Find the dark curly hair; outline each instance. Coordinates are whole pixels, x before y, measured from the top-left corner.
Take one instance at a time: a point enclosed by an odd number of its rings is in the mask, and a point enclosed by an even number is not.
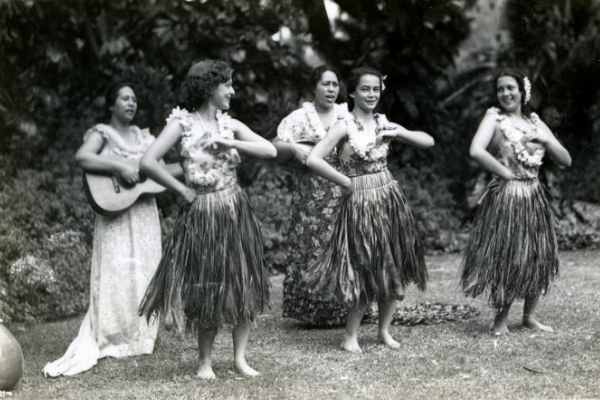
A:
[[[351,93],[355,91],[361,77],[365,75],[373,75],[379,78],[381,88],[383,88],[383,74],[378,70],[374,68],[366,66],[361,66],[363,67],[358,67],[353,69],[350,73],[348,78],[347,89],[348,93]]]
[[[529,116],[532,111],[530,103],[525,104],[525,94],[524,79],[526,75],[514,69],[503,69],[496,75],[493,81],[493,91],[495,100],[497,105],[502,109],[498,103],[497,92],[497,86],[498,80],[502,77],[512,77],[517,83],[518,88],[521,94],[521,111],[524,115]]]
[[[189,70],[185,80],[182,84],[180,94],[180,101],[183,107],[189,110],[194,110],[210,98],[216,89],[220,84],[228,82],[232,77],[233,70],[230,65],[223,61],[206,59],[195,64]]]
[[[112,113],[110,109],[115,103],[118,96],[120,90],[125,87],[129,87],[133,90],[134,94],[137,93],[135,87],[132,83],[124,81],[119,81],[109,86],[105,93],[105,110],[109,119]]]
[[[338,71],[334,68],[330,66],[326,65],[321,65],[312,70],[309,76],[308,82],[311,92],[315,88],[321,79],[324,73],[329,71],[335,74],[340,83],[340,75]]]

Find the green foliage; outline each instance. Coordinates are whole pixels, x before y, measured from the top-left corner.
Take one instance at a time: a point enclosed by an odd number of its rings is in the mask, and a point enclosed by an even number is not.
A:
[[[272,271],[285,271],[286,267],[285,263],[287,255],[286,253],[287,233],[289,225],[289,209],[291,202],[291,194],[288,189],[290,180],[289,173],[283,168],[276,164],[264,164],[250,186],[246,187],[245,191],[261,224],[265,249],[267,264]]]
[[[39,172],[32,170],[22,170],[17,173],[16,179],[0,187],[0,207],[3,211],[3,217],[0,221],[0,275],[9,279],[9,289],[11,297],[12,320],[50,320],[75,314],[85,309],[89,295],[89,269],[91,252],[92,226],[92,212],[84,200],[80,176],[59,178],[60,174],[56,171]],[[44,279],[38,279],[35,271],[45,271],[55,277],[55,285],[44,286]],[[19,263],[19,258],[23,262],[28,259],[37,261],[28,263],[22,274],[9,274]]]
[[[563,192],[571,198],[600,202],[600,193],[594,184],[600,172],[598,161],[600,145],[600,89],[600,65],[597,61],[600,57],[600,40],[598,36],[598,28],[600,21],[600,5],[594,0],[543,0],[525,2],[512,0],[507,3],[507,16],[514,45],[504,57],[504,61],[525,69],[531,77],[534,91],[532,101],[542,117],[569,149],[573,158],[573,165],[563,180]]]
[[[390,168],[395,178],[399,183],[416,217],[420,233],[424,241],[425,248],[430,252],[457,252],[464,246],[466,239],[466,234],[461,228],[460,216],[454,199],[449,190],[450,180],[439,176],[432,167],[424,167],[417,169],[409,165],[401,167],[392,164]]]

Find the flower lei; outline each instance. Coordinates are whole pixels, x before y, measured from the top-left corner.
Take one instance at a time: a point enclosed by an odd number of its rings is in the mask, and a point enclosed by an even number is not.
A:
[[[524,104],[526,104],[530,101],[531,97],[531,83],[528,77],[524,77],[523,80],[524,87],[525,93],[524,100]]]
[[[533,154],[529,154],[526,148],[521,141],[521,139],[526,132],[515,126],[506,116],[499,114],[499,109],[492,107],[488,112],[494,114],[499,122],[499,126],[500,130],[509,141],[515,152],[518,161],[527,167],[538,167],[542,165],[542,160],[545,153],[544,149],[537,148]],[[533,127],[532,131],[536,131],[539,127],[540,121],[536,113],[532,113],[530,119],[526,119]]]
[[[349,139],[349,144],[357,155],[361,158],[368,161],[376,161],[386,157],[389,149],[389,141],[384,142],[377,146],[376,141],[371,138],[365,141],[361,141],[359,138],[359,131],[364,131],[364,129],[360,123],[353,114],[351,114],[346,118],[347,128],[347,132]],[[382,114],[375,114],[374,117],[377,124],[376,133],[380,130],[385,130],[388,123],[387,118]]]
[[[86,132],[84,140],[93,132],[98,132],[109,141],[110,148],[114,154],[132,160],[139,160],[144,153],[153,141],[154,137],[149,134],[149,130],[147,128],[141,129],[134,125],[130,126],[130,128],[138,138],[139,143],[135,145],[130,145],[124,141],[120,134],[113,128],[109,125],[105,124],[98,124]]]
[[[183,128],[183,136],[181,140],[182,150],[182,155],[190,160],[185,163],[185,167],[189,181],[197,185],[204,186],[210,186],[215,184],[220,174],[217,170],[211,169],[204,173],[194,159],[199,155],[199,150],[203,151],[208,140],[211,136],[209,132],[203,131],[200,136],[193,137],[191,128],[193,121],[190,114],[187,110],[176,107],[167,119],[167,123],[174,119],[178,119]],[[217,134],[223,138],[230,140],[234,139],[234,135],[229,126],[231,117],[218,109],[216,113],[217,127]],[[197,149],[194,145],[201,140],[201,149]]]
[[[318,113],[315,106],[313,102],[304,102],[302,106],[307,118],[310,127],[314,133],[315,137],[318,141],[325,137],[327,130],[323,126],[319,118]],[[336,113],[335,120],[344,119],[346,114],[348,114],[347,104],[344,103],[339,105],[334,104],[334,109]]]

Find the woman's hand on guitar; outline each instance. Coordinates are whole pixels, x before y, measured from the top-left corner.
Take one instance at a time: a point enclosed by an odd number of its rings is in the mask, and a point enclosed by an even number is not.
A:
[[[131,165],[121,164],[116,174],[126,183],[132,186],[136,184],[140,179],[139,174],[139,170]]]

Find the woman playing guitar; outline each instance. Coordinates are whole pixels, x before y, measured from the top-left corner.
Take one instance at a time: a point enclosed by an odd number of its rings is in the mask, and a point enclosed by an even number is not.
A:
[[[158,323],[148,323],[137,315],[137,309],[146,288],[155,271],[161,256],[161,239],[158,213],[155,200],[151,197],[142,197],[122,213],[114,218],[96,214],[91,271],[90,304],[76,339],[72,342],[64,356],[44,367],[44,374],[48,376],[73,375],[89,369],[96,364],[98,359],[108,356],[119,357],[152,353],[157,333]],[[135,185],[140,178],[135,161],[139,161],[144,152],[154,140],[147,130],[142,130],[131,123],[137,112],[137,100],[132,84],[120,83],[109,88],[106,94],[106,106],[110,116],[109,124],[97,124],[86,133],[83,144],[76,153],[75,160],[85,171],[113,175],[129,185]],[[117,156],[129,161],[119,162]]]

